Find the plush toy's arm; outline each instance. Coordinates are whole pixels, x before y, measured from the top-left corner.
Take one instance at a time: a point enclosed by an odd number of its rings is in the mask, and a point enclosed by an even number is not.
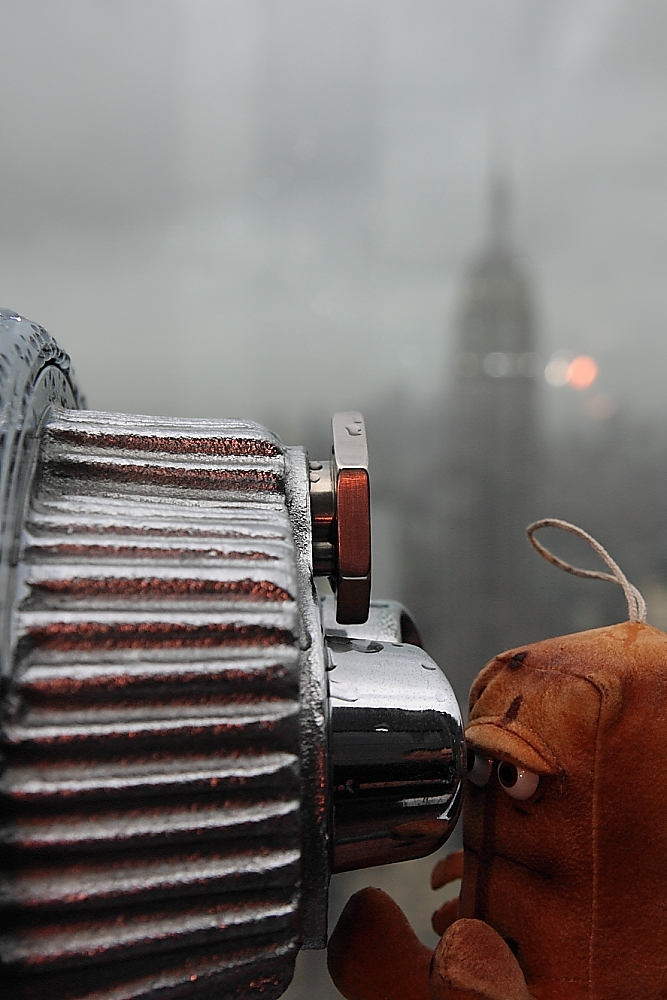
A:
[[[347,1000],[430,1000],[428,980],[432,951],[420,942],[402,911],[388,895],[376,888],[366,888],[353,895],[346,905],[330,940],[328,948],[328,968],[334,984]]]
[[[431,887],[435,891],[463,877],[463,851],[459,850],[447,856],[439,861],[434,868],[431,875]],[[444,903],[432,916],[432,925],[435,932],[440,936],[445,933],[448,927],[458,918],[458,899],[454,898]]]
[[[367,888],[357,893],[348,901],[329,943],[328,966],[335,985],[347,1000],[531,1000],[523,975],[515,957],[500,936],[489,925],[477,920],[457,920],[450,926],[434,953],[420,942],[403,913],[390,897],[379,889]]]
[[[464,855],[463,850],[458,850],[441,859],[434,867],[431,876],[431,889],[436,890],[458,879],[461,879],[463,875]]]
[[[473,919],[461,919],[453,923],[443,936],[434,953],[430,971],[430,1000],[532,1000],[525,980],[516,958],[502,938],[488,925],[481,921]]]

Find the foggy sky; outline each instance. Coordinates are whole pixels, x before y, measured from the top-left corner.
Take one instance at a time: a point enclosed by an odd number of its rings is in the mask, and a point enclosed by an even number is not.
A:
[[[593,354],[600,362],[599,387],[630,412],[664,415],[667,365],[667,7],[662,0],[280,0],[6,0],[0,3],[0,301],[48,328],[70,352],[90,405],[98,408],[203,416],[247,416],[297,427],[303,415],[351,406],[362,409],[395,387],[424,402],[448,384],[458,288],[465,265],[484,242],[489,176],[505,172],[513,185],[515,243],[533,280],[543,356],[559,348]]]

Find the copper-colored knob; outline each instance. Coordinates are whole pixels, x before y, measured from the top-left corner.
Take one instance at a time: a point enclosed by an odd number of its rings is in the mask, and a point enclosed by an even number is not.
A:
[[[310,462],[311,513],[313,525],[313,563],[315,575],[329,575],[336,597],[336,621],[341,624],[360,624],[367,620],[370,601],[371,571],[370,488],[368,469],[368,452],[363,416],[357,411],[345,411],[334,414],[332,422],[333,438],[333,456],[331,462]]]

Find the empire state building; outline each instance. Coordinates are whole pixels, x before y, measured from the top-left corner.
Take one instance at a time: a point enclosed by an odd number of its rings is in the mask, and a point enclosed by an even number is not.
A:
[[[533,555],[526,540],[525,526],[540,513],[533,508],[536,480],[536,378],[539,361],[535,353],[535,327],[529,287],[510,245],[507,189],[497,182],[491,192],[490,232],[487,246],[469,269],[459,315],[455,385],[453,390],[448,454],[449,523],[445,591],[444,648],[470,680],[488,659],[505,648],[529,641],[534,627],[534,603],[530,579],[530,561]]]

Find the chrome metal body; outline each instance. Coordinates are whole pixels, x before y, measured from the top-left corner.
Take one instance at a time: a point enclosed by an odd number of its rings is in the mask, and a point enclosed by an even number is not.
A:
[[[382,642],[397,643],[407,643],[417,646],[423,646],[418,628],[408,610],[399,602],[391,600],[375,600],[370,602],[366,621],[360,625],[340,625],[336,619],[336,606],[332,597],[326,595],[320,601],[322,624],[327,635],[355,638],[372,638]]]
[[[366,625],[341,626],[331,599],[321,607],[313,583],[313,539],[308,461],[302,448],[286,448],[266,429],[244,421],[191,421],[82,411],[68,359],[44,330],[12,314],[0,312],[0,397],[3,443],[0,465],[3,708],[2,712],[0,952],[8,995],[17,998],[124,1000],[165,997],[278,997],[289,983],[298,947],[323,947],[330,870],[425,854],[446,837],[454,819],[460,760],[460,718],[444,677],[419,648],[398,645],[413,628],[404,610],[389,603],[373,607]],[[344,555],[342,579],[365,580],[351,558],[347,539],[333,547]],[[343,511],[338,490],[332,523],[364,525],[364,516]],[[339,685],[360,692],[355,703],[328,696]],[[365,629],[377,653],[359,653],[357,631]],[[358,748],[373,740],[366,758]]]
[[[461,786],[463,738],[457,703],[447,679],[423,649],[407,644],[330,636],[326,640],[330,653],[331,741],[333,799],[333,871],[343,871],[405,860],[431,853],[447,839],[458,817]]]

